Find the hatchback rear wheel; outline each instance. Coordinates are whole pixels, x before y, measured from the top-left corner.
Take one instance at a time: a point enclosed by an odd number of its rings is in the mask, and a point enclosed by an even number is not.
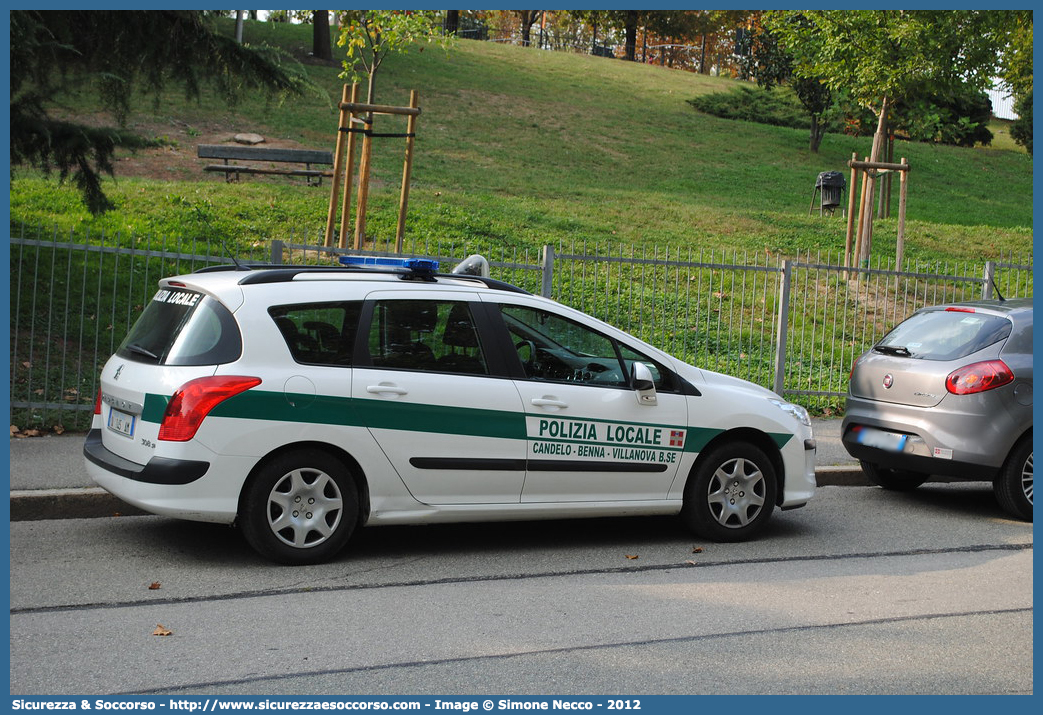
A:
[[[1033,518],[1033,448],[1031,435],[1017,444],[1000,473],[993,483],[994,491],[998,502],[1004,510],[1016,517],[1031,522]]]
[[[358,499],[356,487],[346,467],[339,460],[321,450],[305,449],[281,455],[263,467],[248,485],[241,504],[239,520],[245,538],[256,551],[273,560],[288,564],[310,564],[327,560],[341,550],[355,529],[358,517]]]

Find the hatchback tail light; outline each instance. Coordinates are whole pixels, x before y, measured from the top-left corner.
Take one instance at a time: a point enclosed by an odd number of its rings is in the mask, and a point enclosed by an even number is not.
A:
[[[979,393],[994,389],[1013,382],[1014,374],[1003,361],[998,359],[968,365],[958,369],[949,374],[946,380],[946,388],[951,394],[964,395]]]
[[[184,384],[175,392],[167,406],[159,430],[158,439],[168,441],[187,441],[193,438],[205,417],[220,403],[261,383],[261,378],[246,376],[212,376],[192,380]]]
[[[94,407],[94,416],[101,416],[102,394],[101,388],[99,388],[96,399]]]

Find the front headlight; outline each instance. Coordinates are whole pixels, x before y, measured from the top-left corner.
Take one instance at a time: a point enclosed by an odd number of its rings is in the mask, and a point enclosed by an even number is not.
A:
[[[810,427],[811,423],[810,416],[806,409],[799,405],[778,399],[769,399],[769,402],[773,404],[780,409],[792,416],[804,425]]]

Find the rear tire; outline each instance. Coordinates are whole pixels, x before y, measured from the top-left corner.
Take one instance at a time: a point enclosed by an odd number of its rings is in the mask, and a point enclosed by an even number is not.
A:
[[[293,565],[313,564],[327,560],[337,554],[347,542],[356,527],[359,512],[357,488],[348,470],[343,463],[327,453],[316,449],[304,449],[281,455],[263,466],[247,486],[240,506],[239,523],[246,541],[261,555],[278,562]]]
[[[863,472],[871,483],[889,491],[913,491],[928,480],[929,476],[920,473],[888,468],[870,462],[860,461]]]
[[[1033,522],[1033,447],[1030,435],[1016,445],[1000,473],[993,483],[994,493],[1001,507],[1010,514],[1018,518],[1029,522]]]
[[[770,517],[776,501],[777,479],[772,462],[762,450],[750,443],[734,442],[720,445],[701,459],[686,485],[681,516],[686,526],[698,535],[716,542],[736,542],[750,539],[763,529]]]

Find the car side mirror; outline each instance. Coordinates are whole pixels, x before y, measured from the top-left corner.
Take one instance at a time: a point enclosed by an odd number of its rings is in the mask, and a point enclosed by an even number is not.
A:
[[[657,405],[657,396],[653,376],[648,366],[641,362],[636,361],[632,364],[631,371],[631,384],[637,395],[638,403],[644,405]]]

